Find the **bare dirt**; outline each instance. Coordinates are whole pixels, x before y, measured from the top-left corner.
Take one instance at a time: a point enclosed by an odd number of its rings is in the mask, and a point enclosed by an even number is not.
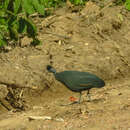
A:
[[[35,47],[30,46],[30,39],[26,38],[26,37],[22,39],[21,47],[12,48],[12,47],[5,48],[6,52],[1,52],[0,55],[0,103],[1,101],[0,110],[0,130],[76,130],[130,130],[130,79],[129,81],[130,72],[130,12],[126,11],[123,6],[115,6],[114,3],[109,1],[109,3],[105,2],[104,8],[100,7],[102,3],[88,2],[84,8],[74,7],[66,7],[55,10],[53,15],[46,18],[33,18],[39,29],[38,37],[41,40],[43,44]],[[86,92],[83,93],[81,104],[76,104],[68,106],[61,106],[61,104],[65,104],[70,102],[69,97],[72,96],[78,98],[79,94],[71,92],[63,85],[54,79],[53,75],[47,72],[46,67],[49,64],[53,65],[57,71],[72,70],[86,71],[91,72],[99,76],[106,81],[106,85],[103,89],[91,89],[92,101],[87,103]],[[47,119],[38,119],[30,120],[30,116],[43,117]]]

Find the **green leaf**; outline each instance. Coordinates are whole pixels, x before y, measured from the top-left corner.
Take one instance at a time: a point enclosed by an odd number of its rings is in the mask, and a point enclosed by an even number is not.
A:
[[[35,37],[31,43],[31,45],[36,46],[37,45],[41,45],[42,44],[41,41],[36,38]]]
[[[9,4],[10,0],[4,0],[4,4],[3,5],[5,6],[3,6],[5,10],[7,9]]]
[[[44,6],[41,4],[40,4],[38,0],[32,0],[32,3],[36,11],[41,14],[44,15]]]
[[[0,18],[0,33],[1,31],[4,35],[4,32],[8,32],[8,27],[7,20],[5,18],[1,17]]]
[[[14,12],[16,15],[19,11],[21,4],[22,0],[15,0],[13,4],[14,4]]]
[[[19,33],[23,33],[27,31],[26,30],[27,25],[26,27],[26,22],[24,18],[20,18],[18,22],[18,31]]]
[[[17,17],[13,16],[9,16],[11,17],[8,17],[8,26],[12,26],[17,23]]]
[[[29,14],[31,14],[35,13],[35,11],[31,1],[29,0],[23,0],[23,5],[22,3],[23,11]]]
[[[0,47],[3,47],[1,46],[6,45],[6,42],[1,34],[0,35]]]
[[[130,11],[130,0],[126,0],[125,4],[125,8]]]
[[[0,17],[5,17],[6,16],[5,11],[1,10],[0,13]]]
[[[76,5],[80,4],[80,0],[75,0],[75,5]]]
[[[4,33],[2,34],[6,33],[4,32],[8,33],[8,26],[4,25],[0,25],[0,33]]]
[[[13,39],[17,41],[18,39],[18,33],[16,28],[14,27],[9,27],[9,31],[11,39]]]
[[[27,28],[27,32],[30,37],[35,37],[37,32],[37,31],[36,27],[30,19],[25,19],[26,21]]]
[[[4,18],[0,17],[0,25],[6,25],[6,20]]]

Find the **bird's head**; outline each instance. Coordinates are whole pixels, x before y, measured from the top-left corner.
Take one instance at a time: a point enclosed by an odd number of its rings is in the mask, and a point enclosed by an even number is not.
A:
[[[47,65],[47,70],[52,73],[56,74],[56,70],[52,67],[53,66]]]

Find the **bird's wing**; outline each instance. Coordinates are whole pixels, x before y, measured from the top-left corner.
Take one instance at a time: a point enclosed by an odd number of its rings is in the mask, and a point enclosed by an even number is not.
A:
[[[78,84],[82,87],[89,87],[94,85],[95,82],[96,84],[95,80],[96,82],[95,78],[94,78],[90,76],[85,77],[87,76],[83,77],[80,77],[79,80],[80,84]]]
[[[80,84],[81,87],[85,87],[93,85],[90,83],[87,84]]]

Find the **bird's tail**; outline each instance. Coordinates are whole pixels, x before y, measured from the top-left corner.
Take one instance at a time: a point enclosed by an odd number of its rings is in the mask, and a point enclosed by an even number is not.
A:
[[[56,72],[56,71],[52,66],[48,65],[47,66],[47,70],[50,72],[55,74]]]

